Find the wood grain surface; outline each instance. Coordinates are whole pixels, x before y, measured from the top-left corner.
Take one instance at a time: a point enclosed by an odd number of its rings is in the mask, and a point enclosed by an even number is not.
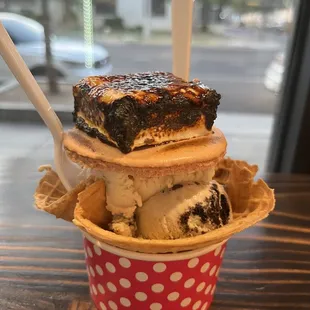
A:
[[[271,309],[286,310],[310,309],[310,177],[285,175],[266,175],[269,184],[276,189],[276,209],[269,218],[250,229],[237,235],[229,241],[218,283],[214,302],[211,309],[243,310],[250,309]],[[0,310],[69,309],[94,309],[90,301],[87,278],[85,269],[81,235],[72,225],[65,223],[32,208],[32,194],[37,178],[31,177],[26,181],[22,179],[13,185],[9,181],[0,183],[0,289]]]

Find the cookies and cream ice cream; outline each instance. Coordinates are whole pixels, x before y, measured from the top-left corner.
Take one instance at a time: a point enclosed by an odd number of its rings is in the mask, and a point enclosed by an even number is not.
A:
[[[167,190],[162,191],[152,197],[144,203],[142,207],[137,209],[137,224],[139,236],[149,239],[175,239],[194,236],[206,233],[217,228],[219,228],[228,223],[232,217],[232,212],[228,197],[223,187],[215,181],[208,182],[210,183],[197,182],[178,184]]]

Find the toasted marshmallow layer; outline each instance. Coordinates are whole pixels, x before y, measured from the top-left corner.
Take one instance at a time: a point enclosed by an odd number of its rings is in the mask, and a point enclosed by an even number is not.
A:
[[[134,140],[132,147],[134,149],[145,146],[150,145],[159,145],[166,142],[187,140],[193,138],[209,135],[212,131],[207,130],[205,124],[205,117],[201,116],[199,120],[196,123],[196,124],[190,127],[184,127],[180,129],[176,130],[164,130],[160,128],[154,127],[141,130]],[[90,121],[85,116],[82,112],[78,112],[76,116],[83,118],[85,123],[89,126],[90,129],[96,129],[99,133],[103,135],[105,139],[117,147],[117,142],[111,138],[107,130],[102,126],[102,127],[97,126]]]

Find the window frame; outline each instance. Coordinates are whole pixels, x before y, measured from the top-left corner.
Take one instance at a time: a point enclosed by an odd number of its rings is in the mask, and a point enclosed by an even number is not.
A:
[[[165,17],[167,13],[166,10],[166,0],[151,0],[151,13],[152,17]],[[156,9],[153,8],[156,8],[155,3],[158,1],[162,1],[162,6],[161,6],[163,10],[160,12],[156,12]]]
[[[95,0],[93,6],[94,4],[95,10],[97,15],[103,16],[107,15],[108,16],[115,16],[117,12],[117,4],[115,0],[109,1],[105,1]],[[108,8],[110,9],[106,11],[102,10],[99,10],[97,9],[101,7],[99,6],[103,6],[101,8],[105,6]]]
[[[308,144],[310,141],[310,18],[310,1],[306,0],[300,0],[296,13],[295,20],[294,34],[290,43],[288,57],[288,63],[285,76],[282,87],[280,108],[275,118],[275,122],[269,155],[268,171],[272,172],[287,173],[310,174],[310,162],[308,152],[309,151]]]

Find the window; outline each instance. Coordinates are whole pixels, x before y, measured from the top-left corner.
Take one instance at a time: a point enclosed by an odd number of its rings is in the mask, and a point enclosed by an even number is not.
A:
[[[4,10],[6,7],[6,1],[4,0],[0,0],[0,10]]]
[[[115,0],[97,0],[95,3],[96,14],[103,15],[114,15],[116,12],[116,7]]]
[[[125,236],[87,245],[87,268],[92,285],[88,287],[83,259],[81,234],[68,223],[34,209],[34,190],[50,164],[55,171],[62,162],[55,162],[53,137],[0,55],[0,272],[0,309],[127,309],[211,309],[310,310],[310,192],[309,177],[286,175],[290,173],[310,173],[310,0],[190,0],[194,4],[191,51],[190,80],[199,79],[203,84],[215,89],[221,96],[214,125],[223,132],[228,143],[227,156],[259,165],[258,175],[276,189],[277,206],[268,219],[231,239],[219,284],[215,283],[226,245],[226,239],[233,226],[229,225],[207,235],[189,239],[188,245],[218,236],[216,248],[208,244],[198,250],[174,254],[155,254],[148,265],[135,259],[137,254],[145,261],[153,254],[134,253],[135,245],[130,252],[117,248],[119,240],[126,240]],[[44,109],[51,117],[56,110],[65,131],[74,127],[72,112],[79,102],[74,102],[73,87],[81,79],[92,76],[88,81],[94,88],[87,98],[80,98],[82,110],[75,118],[84,115],[87,104],[94,106],[93,95],[99,94],[102,102],[92,122],[77,121],[91,135],[96,133],[103,142],[104,135],[95,128],[99,121],[114,129],[109,138],[133,138],[136,127],[145,127],[143,116],[156,122],[165,106],[158,104],[152,114],[147,111],[156,94],[144,95],[143,90],[134,94],[137,100],[144,98],[147,102],[138,109],[129,96],[123,95],[121,90],[104,92],[106,86],[100,87],[95,77],[149,71],[172,71],[171,26],[171,0],[0,0],[0,19],[16,43],[19,52],[32,73],[53,109]],[[196,227],[201,232],[204,224],[223,224],[217,217],[217,202],[221,203],[220,217],[226,217],[227,201],[221,187],[205,185],[213,169],[203,172],[203,165],[193,162],[186,170],[177,166],[177,175],[165,176],[175,171],[166,166],[172,161],[163,157],[175,154],[176,144],[164,144],[158,149],[163,169],[152,168],[153,158],[146,158],[139,163],[143,150],[138,149],[120,159],[124,165],[131,162],[137,169],[117,168],[113,156],[120,158],[116,149],[110,144],[111,152],[92,155],[96,144],[76,135],[81,144],[80,155],[70,154],[77,159],[90,155],[89,164],[97,164],[93,159],[101,159],[102,172],[96,167],[94,174],[86,183],[93,186],[84,192],[84,185],[60,198],[66,192],[55,175],[50,170],[41,186],[43,192],[35,197],[48,204],[50,210],[69,201],[71,207],[58,213],[57,217],[65,215],[70,222],[77,199],[81,202],[78,211],[91,202],[86,195],[101,196],[90,208],[88,215],[104,228],[103,238],[112,234],[105,203],[114,210],[115,227],[126,234],[135,228],[135,220],[129,216],[136,204],[155,204],[153,213],[163,225],[161,235],[165,238],[165,222],[177,231]],[[251,185],[246,180],[239,193],[240,205],[233,204],[235,223],[242,223],[247,212],[259,206],[255,213],[263,214],[273,200],[262,187],[256,188],[249,205],[245,205],[243,197]],[[163,119],[165,129],[179,129],[168,120],[178,118],[188,124],[199,116],[195,112],[184,119],[181,113],[172,113]],[[139,142],[152,143],[152,136],[162,139],[161,133],[154,129],[140,131]],[[198,139],[179,143],[192,147],[191,156],[199,155]],[[49,41],[43,34],[47,24],[55,35],[50,43],[51,53],[46,53]],[[123,119],[124,114],[131,115],[135,109],[141,111],[141,123],[137,125],[137,118]],[[92,183],[104,175],[108,178],[106,196],[101,182]],[[113,86],[123,85],[128,91],[135,82],[134,76],[130,86],[120,78]],[[102,112],[113,113],[114,107],[117,112],[112,125]],[[77,181],[89,175],[92,170],[85,167],[78,176]],[[79,83],[81,97],[89,90],[86,82]],[[174,253],[182,240],[158,241],[157,245],[174,241]],[[202,134],[207,132],[199,126],[191,128],[192,133]],[[183,260],[174,264],[166,260],[176,255]],[[155,212],[162,207],[166,208],[160,213],[168,216],[161,220]],[[171,134],[171,139],[185,137],[181,129],[177,135]],[[194,86],[186,95],[193,98],[197,92]],[[145,90],[154,82],[150,79],[144,79]],[[121,130],[122,125],[133,127],[127,133]],[[251,174],[244,169],[240,177],[248,178]],[[42,14],[42,4],[48,6],[48,14]],[[175,95],[173,107],[178,107],[179,98]],[[216,286],[217,290],[214,304],[210,305]],[[189,167],[198,171],[187,176]],[[126,177],[116,174],[114,170],[127,173]],[[164,90],[161,95],[165,101],[169,97]],[[34,21],[43,15],[42,25]],[[269,172],[286,173],[270,177]],[[136,271],[147,271],[141,278]],[[14,19],[7,15],[20,12]],[[53,122],[54,129],[59,128],[59,122]],[[104,163],[105,154],[112,163]],[[217,101],[217,96],[211,95],[210,100]],[[185,150],[182,162],[189,156]],[[102,212],[95,212],[100,203]],[[108,195],[111,187],[115,195]],[[204,110],[211,109],[206,102]],[[143,169],[149,163],[152,169]],[[183,176],[192,185],[184,183]],[[96,303],[90,303],[92,297]]]
[[[34,4],[35,1],[33,0],[6,0],[3,2],[7,1],[8,2],[12,2],[9,4],[14,5],[25,5]]]
[[[216,89],[222,96],[215,125],[224,131],[228,141],[228,155],[258,164],[261,170],[267,169],[266,162],[273,129],[274,117],[281,105],[281,87],[290,58],[286,51],[293,34],[296,7],[300,4],[298,0],[285,1],[281,0],[273,0],[237,1],[233,0],[217,1],[194,0],[191,66],[191,79],[197,78],[210,87]],[[66,120],[72,120],[70,112],[73,108],[72,85],[80,79],[89,75],[121,74],[126,73],[159,70],[172,71],[171,34],[171,0],[97,0],[67,1],[66,7],[63,0],[48,0],[50,12],[49,19],[52,31],[56,34],[52,45],[53,63],[65,83],[59,83],[60,92],[56,95],[50,95],[48,83],[40,76],[40,85],[46,93],[52,105],[59,107],[60,103],[65,106]],[[33,73],[42,72],[42,63],[45,57],[42,45],[32,43],[44,40],[43,26],[32,20],[30,27],[23,17],[19,16],[17,20],[4,22],[15,42],[29,42],[19,51]],[[3,91],[0,95],[0,102],[14,102],[19,105],[29,101],[21,89],[17,86]],[[0,58],[0,85],[12,81],[12,76]],[[39,0],[34,7],[29,6],[29,10],[38,15],[42,14]],[[95,23],[102,24],[102,19],[105,23],[108,18],[110,27],[93,27]],[[73,14],[65,14],[68,7]],[[7,13],[1,12],[0,19],[4,20],[2,16]],[[96,14],[104,17],[100,20]],[[21,1],[13,1],[18,5]]]
[[[166,12],[165,8],[166,2],[165,0],[153,0],[151,1],[152,7],[152,16],[165,16]]]
[[[19,42],[16,38],[7,27],[6,30],[8,33],[11,39],[15,45],[19,44]]]

